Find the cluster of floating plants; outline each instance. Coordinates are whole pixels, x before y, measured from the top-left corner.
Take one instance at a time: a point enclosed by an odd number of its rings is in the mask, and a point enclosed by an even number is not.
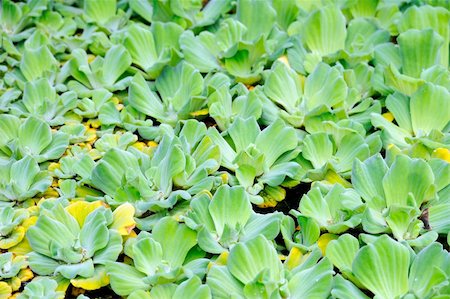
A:
[[[1,1],[0,25],[0,299],[62,298],[197,299],[220,298],[278,299],[363,298],[450,299],[450,95],[449,44],[450,3],[446,0],[61,0]]]

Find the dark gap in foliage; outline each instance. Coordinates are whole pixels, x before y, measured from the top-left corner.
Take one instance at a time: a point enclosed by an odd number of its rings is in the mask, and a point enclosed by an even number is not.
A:
[[[298,209],[301,197],[308,192],[311,188],[311,183],[302,183],[292,188],[286,188],[286,198],[278,203],[276,206],[272,207],[262,208],[254,205],[253,207],[254,211],[258,213],[265,214],[275,212],[281,212],[286,215],[289,215],[289,211],[292,209]]]
[[[202,119],[202,122],[206,124],[205,125],[209,128],[210,127],[217,127],[217,125],[215,121],[212,117],[208,116],[206,118]]]
[[[91,299],[119,299],[123,298],[119,296],[113,292],[113,290],[108,287],[104,287],[96,290],[90,291],[86,291],[82,293],[80,292],[81,290],[70,285],[66,293],[66,298],[71,299],[76,299],[78,295],[83,294]]]

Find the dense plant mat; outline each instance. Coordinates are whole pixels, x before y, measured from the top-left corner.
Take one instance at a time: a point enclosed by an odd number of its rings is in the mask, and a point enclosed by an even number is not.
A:
[[[22,1],[2,0],[0,22],[0,299],[53,298],[205,299],[212,298],[297,299],[343,298],[415,299],[450,298],[450,141],[449,2],[445,0],[207,0],[34,0]]]

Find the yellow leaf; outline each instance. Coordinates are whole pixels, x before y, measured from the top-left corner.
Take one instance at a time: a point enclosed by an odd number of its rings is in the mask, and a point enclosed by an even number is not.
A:
[[[53,162],[51,163],[50,163],[48,167],[48,171],[52,171],[50,172],[57,170],[55,169],[60,169],[60,165],[61,167],[60,163],[57,163]]]
[[[326,250],[326,248],[329,242],[338,238],[338,236],[333,234],[328,233],[324,233],[326,234],[321,235],[318,240],[317,243],[321,251],[323,256],[325,256]]]
[[[209,111],[206,107],[205,109],[203,109],[196,111],[190,113],[190,115],[194,117],[199,116],[208,115]]]
[[[56,289],[56,291],[63,292],[63,294],[66,292],[70,284],[70,280],[67,279],[60,275],[56,276],[53,276],[53,277],[56,281],[58,285]]]
[[[73,216],[77,221],[80,226],[81,227],[82,227],[87,216],[96,209],[101,206],[102,206],[102,202],[100,201],[91,202],[81,201],[71,203],[68,207],[65,208],[67,212]]]
[[[133,230],[131,230],[129,235],[127,235],[123,236],[123,241],[124,243],[129,239],[137,238],[137,235],[135,231]]]
[[[89,64],[93,62],[96,58],[96,56],[92,54],[88,54],[87,56],[88,62]]]
[[[86,132],[85,133],[86,138],[86,142],[90,142],[91,143],[96,140],[97,140],[97,136],[96,129],[94,128],[87,128]]]
[[[296,247],[292,247],[288,256],[284,264],[287,268],[287,269],[291,270],[300,264],[303,258],[303,254],[300,250],[300,249]]]
[[[154,141],[148,141],[147,144],[148,147],[157,147],[158,145],[159,144]]]
[[[103,269],[96,269],[96,272],[94,276],[89,278],[72,279],[70,280],[71,284],[75,287],[80,288],[87,290],[95,290],[100,288],[109,284],[109,278],[106,273],[107,272]]]
[[[20,279],[17,277],[12,277],[10,281],[10,286],[12,290],[12,291],[16,291],[20,289],[22,283]]]
[[[20,243],[13,247],[8,250],[10,252],[11,252],[16,255],[19,256],[25,255],[33,251],[27,239],[25,237]]]
[[[114,104],[118,104],[122,102],[121,101],[118,97],[114,96],[111,98],[111,100]]]
[[[23,221],[22,226],[23,227],[27,230],[29,227],[35,225],[38,219],[38,217],[36,216],[31,216],[31,217]]]
[[[133,228],[135,227],[136,223],[134,219],[135,210],[133,206],[129,203],[124,203],[114,210],[113,215],[113,221],[109,228],[115,229],[122,235],[126,235],[130,234]]]
[[[146,146],[147,145],[143,142],[138,142],[140,141],[136,142],[133,144],[131,146],[139,150],[139,151],[143,151]]]
[[[55,198],[59,197],[59,193],[52,187],[48,187],[48,189],[43,193],[41,194],[46,198]]]
[[[0,299],[7,299],[11,296],[12,290],[11,288],[6,282],[0,281]]]
[[[28,207],[27,209],[30,215],[33,216],[38,216],[39,214],[39,207],[35,205],[35,206]]]
[[[0,239],[0,249],[8,249],[20,243],[23,239],[25,235],[25,228],[21,226],[18,226],[18,227],[14,229],[12,233],[7,237],[2,239]]]
[[[18,273],[17,277],[23,282],[25,282],[31,280],[34,276],[33,272],[29,269],[23,269]]]
[[[383,113],[382,116],[387,120],[390,122],[392,122],[394,119],[394,117],[392,113],[390,112],[385,112],[387,113]]]
[[[90,119],[85,123],[89,126],[93,128],[99,128],[101,126],[101,122],[97,119]]]
[[[350,188],[352,187],[351,183],[350,183],[335,172],[331,170],[328,170],[325,176],[325,180],[332,184],[338,183],[342,185],[342,186],[346,188]]]
[[[226,265],[228,260],[229,252],[227,251],[223,251],[214,262],[210,262],[207,267],[209,269],[214,265]]]
[[[2,281],[0,281],[0,299],[8,299],[12,292],[11,288],[6,282]]]
[[[450,150],[445,148],[437,148],[437,149],[433,151],[432,157],[441,159],[450,163]]]
[[[277,60],[281,62],[287,66],[290,67],[290,65],[288,59],[286,55],[282,55],[284,56],[279,57]]]

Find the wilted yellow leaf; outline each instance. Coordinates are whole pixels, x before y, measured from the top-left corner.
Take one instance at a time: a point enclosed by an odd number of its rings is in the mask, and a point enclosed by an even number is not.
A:
[[[65,208],[67,212],[73,216],[77,221],[80,226],[81,227],[82,227],[87,216],[97,208],[103,205],[101,201],[90,202],[82,201],[72,202],[68,207]]]
[[[132,205],[128,203],[124,203],[114,210],[113,215],[113,221],[109,228],[115,229],[122,235],[128,235],[136,225],[134,218],[135,209]]]

